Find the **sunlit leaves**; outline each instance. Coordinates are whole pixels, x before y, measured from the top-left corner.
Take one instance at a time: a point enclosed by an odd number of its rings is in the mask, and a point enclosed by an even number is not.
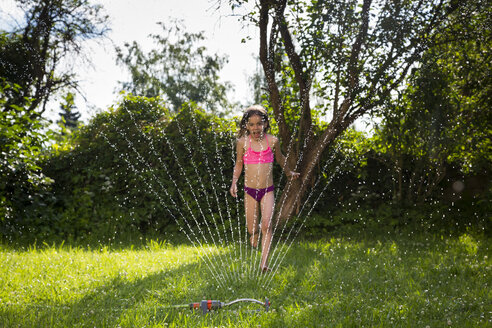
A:
[[[131,77],[130,81],[121,83],[123,89],[139,96],[154,97],[159,96],[165,99],[172,111],[177,111],[186,101],[193,101],[213,112],[223,112],[227,110],[228,104],[226,93],[232,86],[228,83],[219,82],[219,74],[227,59],[218,55],[208,55],[206,49],[202,44],[205,38],[203,32],[194,33],[186,32],[180,21],[173,20],[169,23],[160,23],[163,33],[150,35],[155,43],[155,48],[145,54],[135,40],[132,44],[125,44],[125,48],[116,48],[117,54],[117,62],[129,70]]]
[[[94,5],[88,0],[71,0],[67,1],[49,0],[39,2],[34,0],[17,0],[18,4],[25,13],[25,20],[15,29],[8,31],[0,31],[0,76],[23,87],[16,97],[9,100],[22,106],[26,103],[24,98],[30,98],[29,107],[25,108],[33,114],[41,115],[45,111],[48,100],[59,90],[69,86],[74,88],[77,84],[73,71],[69,64],[68,58],[80,57],[82,50],[82,41],[97,38],[105,35],[108,30],[106,25],[107,16],[103,14],[101,5]]]
[[[14,204],[30,203],[32,199],[43,186],[49,184],[53,181],[44,175],[40,169],[38,159],[42,156],[44,148],[52,133],[45,131],[43,124],[37,119],[32,117],[25,107],[9,103],[6,93],[15,94],[20,92],[21,88],[17,85],[11,84],[0,78],[0,195],[0,217],[8,222],[12,217]],[[26,100],[27,107],[30,100]]]
[[[419,65],[412,73],[404,90],[382,109],[383,121],[377,132],[381,139],[384,152],[392,158],[395,173],[399,186],[400,197],[405,197],[409,200],[424,199],[430,196],[440,182],[457,174],[465,175],[478,174],[488,171],[490,167],[492,152],[490,145],[490,83],[492,55],[488,50],[492,45],[491,31],[483,27],[482,22],[490,8],[481,7],[478,1],[469,1],[463,10],[450,16],[450,25],[436,36],[437,42],[424,53]]]

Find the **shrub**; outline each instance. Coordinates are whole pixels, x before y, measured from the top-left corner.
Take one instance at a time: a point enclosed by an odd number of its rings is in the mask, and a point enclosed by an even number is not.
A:
[[[223,200],[228,189],[225,183],[232,174],[231,155],[232,125],[226,121],[205,113],[193,104],[185,104],[176,115],[171,115],[158,98],[148,98],[126,95],[120,104],[106,112],[98,114],[86,127],[82,128],[74,141],[73,149],[55,152],[43,165],[45,169],[55,180],[53,190],[57,200],[54,205],[59,215],[51,218],[53,232],[64,234],[77,239],[90,234],[108,238],[116,234],[131,231],[146,233],[174,233],[180,228],[189,233],[193,230],[205,228],[213,222],[220,228],[224,225],[216,220],[227,220],[236,208],[226,209]]]

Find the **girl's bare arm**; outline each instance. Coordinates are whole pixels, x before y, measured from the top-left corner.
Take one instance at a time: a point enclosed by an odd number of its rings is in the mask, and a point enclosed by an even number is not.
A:
[[[286,157],[282,154],[280,147],[278,138],[274,137],[273,138],[273,142],[272,142],[275,152],[275,156],[277,163],[279,163],[286,175],[294,179],[298,178],[300,174],[291,170],[288,165]]]
[[[236,146],[236,153],[237,155],[233,173],[232,181],[230,189],[230,192],[233,197],[237,197],[237,181],[238,181],[243,169],[243,165],[244,145],[244,138],[242,138],[237,141]]]

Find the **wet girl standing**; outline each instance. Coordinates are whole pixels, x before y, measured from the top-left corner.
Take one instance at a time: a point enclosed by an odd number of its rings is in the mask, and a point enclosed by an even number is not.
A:
[[[243,163],[245,167],[245,176],[244,183],[245,197],[244,201],[247,227],[250,237],[251,246],[257,248],[261,229],[262,239],[262,254],[260,267],[263,272],[269,271],[268,264],[268,258],[272,237],[272,220],[275,205],[274,201],[273,168],[274,157],[283,169],[287,176],[296,180],[300,174],[289,169],[285,158],[281,152],[278,139],[267,133],[270,129],[268,114],[262,106],[255,105],[246,109],[241,121],[236,146],[237,155],[230,192],[233,197],[237,197],[237,182],[243,169]],[[258,224],[258,212],[259,208],[261,213],[261,225]]]

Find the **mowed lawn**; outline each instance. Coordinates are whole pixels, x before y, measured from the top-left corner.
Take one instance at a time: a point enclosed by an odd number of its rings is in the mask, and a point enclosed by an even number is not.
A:
[[[65,245],[51,246],[46,245],[22,249],[3,246],[0,253],[0,327],[363,327],[492,327],[492,311],[490,238],[468,234],[450,236],[400,234],[366,238],[349,236],[312,241],[296,241],[288,251],[277,272],[268,276],[258,276],[247,271],[248,267],[236,260],[232,265],[219,259],[233,259],[238,252],[237,245],[225,248],[206,246],[207,260],[203,256],[203,249],[154,241],[144,242],[141,246],[115,247],[73,247]],[[252,298],[263,300],[267,297],[272,301],[269,313],[258,304],[240,303],[203,315],[198,311],[172,306],[209,299],[227,302],[240,298]],[[212,275],[229,277],[219,284]]]

